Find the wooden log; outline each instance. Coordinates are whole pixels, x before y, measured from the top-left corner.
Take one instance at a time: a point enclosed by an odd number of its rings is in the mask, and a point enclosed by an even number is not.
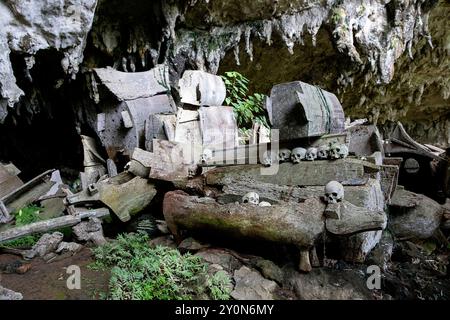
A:
[[[0,233],[0,243],[17,239],[21,237],[33,234],[38,233],[48,232],[60,228],[73,226],[79,223],[84,219],[91,217],[104,218],[109,216],[109,210],[105,208],[99,208],[101,209],[86,210],[78,209],[76,215],[70,215],[64,216],[49,220],[42,221],[34,223],[19,227],[9,229]]]
[[[304,203],[276,205],[269,207],[260,207],[247,204],[232,204],[222,205],[210,198],[201,198],[192,196],[180,191],[166,193],[163,205],[164,216],[170,230],[175,236],[179,236],[181,230],[185,229],[193,231],[217,231],[228,235],[232,237],[260,239],[285,244],[293,244],[300,248],[305,248],[313,246],[314,242],[322,233],[324,229],[324,222],[323,212],[326,205],[316,198],[308,199]]]
[[[245,181],[253,183],[258,182],[269,183],[288,186],[324,186],[330,181],[334,180],[346,185],[364,185],[369,178],[369,174],[380,170],[378,166],[361,160],[353,159],[340,159],[333,161],[324,160],[320,161],[303,161],[299,164],[287,163],[279,164],[278,168],[274,168],[276,172],[272,175],[265,175],[261,174],[262,165],[241,165],[230,167],[222,167],[211,170],[206,173],[206,182],[210,185],[225,185],[232,181]]]

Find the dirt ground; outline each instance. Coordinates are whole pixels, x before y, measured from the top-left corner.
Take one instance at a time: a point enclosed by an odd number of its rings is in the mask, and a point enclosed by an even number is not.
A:
[[[29,300],[87,300],[100,299],[107,293],[109,277],[109,272],[100,272],[91,270],[87,267],[93,260],[91,252],[89,248],[83,248],[80,252],[75,255],[55,262],[47,263],[41,259],[34,259],[30,262],[25,262],[32,264],[30,268],[25,274],[9,273],[0,272],[0,284],[9,289],[22,293],[24,299]],[[72,265],[76,265],[80,267],[81,271],[81,290],[72,290],[68,289],[66,284],[67,280],[70,275],[66,273],[66,268]],[[24,261],[19,256],[7,254],[0,254],[0,267],[20,261]]]

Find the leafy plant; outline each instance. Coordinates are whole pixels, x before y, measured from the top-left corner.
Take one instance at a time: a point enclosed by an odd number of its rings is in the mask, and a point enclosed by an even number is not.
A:
[[[248,86],[250,80],[238,72],[235,71],[225,72],[225,73],[222,77],[227,89],[227,97],[225,101],[226,104],[233,107],[235,114],[238,126],[242,128],[251,128],[254,121],[259,122],[268,128],[269,128],[264,107],[265,95],[257,93],[248,96],[249,91]]]
[[[42,208],[34,205],[29,205],[12,214],[15,218],[15,226],[17,227],[27,225],[41,220],[39,213]],[[15,240],[7,242],[4,245],[8,247],[21,248],[25,248],[32,247],[39,239],[41,235],[37,234],[35,235],[31,235],[25,236]]]
[[[232,290],[231,280],[227,273],[223,271],[219,271],[207,280],[208,288],[210,292],[211,298],[215,300],[227,300],[230,298],[230,294]]]
[[[182,300],[192,299],[203,292],[198,284],[206,277],[207,281],[207,287],[213,298],[227,298],[227,291],[220,286],[228,281],[221,275],[209,279],[206,272],[207,266],[201,258],[189,254],[181,255],[178,250],[159,246],[152,248],[148,245],[149,236],[143,232],[136,234],[129,234],[119,235],[117,241],[94,249],[95,262],[89,268],[100,270],[112,267],[109,288],[109,298],[116,300],[126,300],[130,299],[137,300]]]

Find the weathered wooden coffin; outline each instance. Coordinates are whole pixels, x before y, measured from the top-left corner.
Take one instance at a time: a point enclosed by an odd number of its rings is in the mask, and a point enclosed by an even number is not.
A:
[[[144,147],[145,143],[145,121],[152,114],[165,113],[174,112],[176,108],[171,97],[167,95],[158,95],[153,97],[141,98],[122,102],[117,105],[112,105],[103,109],[103,113],[98,116],[98,134],[107,151],[110,158],[115,158],[116,152],[123,150],[124,155],[131,155],[132,151],[137,147]]]
[[[321,161],[303,161],[299,164],[287,163],[281,163],[278,167],[272,166],[274,174],[270,175],[262,174],[263,165],[240,165],[228,167],[223,167],[212,169],[206,173],[206,178],[207,184],[214,185],[220,185],[229,184],[232,180],[250,183],[260,182],[288,186],[324,186],[330,181],[334,180],[346,185],[364,185],[370,177],[371,173],[379,171],[379,167],[368,162],[356,159],[347,158],[334,161],[323,160]]]
[[[280,141],[287,140],[310,137],[319,136],[332,133],[341,133],[345,127],[345,119],[342,106],[335,95],[319,88],[299,81],[276,85],[273,87],[270,96],[266,103],[266,108],[273,128],[280,130]]]
[[[109,91],[120,101],[132,100],[140,98],[147,98],[158,94],[170,92],[169,77],[169,70],[167,66],[163,65],[159,65],[154,68],[145,72],[129,73],[123,72],[110,68],[98,68],[94,70],[101,83],[106,86]]]
[[[186,70],[179,82],[179,89],[181,98],[181,102],[188,104],[199,106],[221,106],[226,96],[226,87],[221,77],[198,70]]]

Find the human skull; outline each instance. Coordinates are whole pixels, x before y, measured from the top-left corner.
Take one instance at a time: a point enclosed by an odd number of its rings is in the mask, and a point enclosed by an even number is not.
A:
[[[288,149],[280,149],[278,155],[278,160],[281,162],[286,162],[290,160],[291,156],[291,151]]]
[[[255,192],[249,192],[243,196],[242,201],[243,203],[247,203],[255,205],[258,205],[259,203],[259,195]]]
[[[262,163],[263,165],[268,167],[272,165],[274,162],[278,161],[278,154],[274,151],[270,150],[264,151]]]
[[[341,183],[340,183],[336,181],[330,181],[325,187],[325,195],[324,199],[328,204],[332,204],[337,203],[342,201],[344,197],[344,188]]]
[[[262,207],[270,207],[271,205],[269,202],[263,201],[259,203],[259,206]]]
[[[328,158],[330,149],[330,147],[326,145],[323,145],[318,148],[318,152],[317,154],[318,158],[323,160]]]
[[[349,152],[348,147],[344,144],[335,143],[331,145],[330,150],[330,157],[333,159],[345,158],[347,157]]]
[[[307,150],[303,148],[299,147],[298,148],[294,148],[291,153],[291,159],[293,163],[300,163],[300,161],[305,159]]]
[[[206,163],[210,160],[212,159],[213,155],[212,150],[208,149],[204,149],[202,154],[201,157],[201,161],[202,163]]]
[[[317,159],[317,154],[318,152],[317,148],[313,147],[311,147],[307,149],[306,156],[306,160],[311,161],[315,161],[313,160]]]

